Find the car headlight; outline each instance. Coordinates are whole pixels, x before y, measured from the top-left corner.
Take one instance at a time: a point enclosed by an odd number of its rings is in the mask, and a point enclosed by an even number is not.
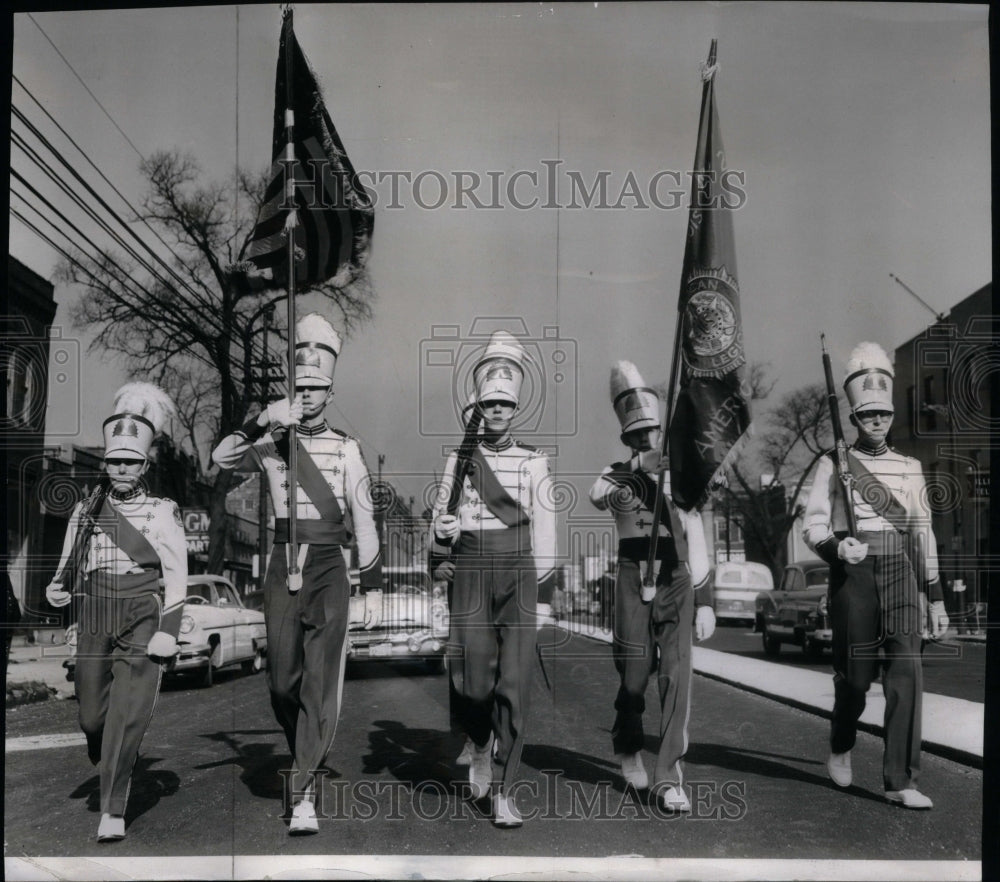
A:
[[[181,617],[179,632],[181,634],[187,634],[191,632],[195,629],[196,625],[194,618],[191,616],[186,614]]]
[[[823,616],[827,615],[828,609],[828,599],[826,593],[820,599],[818,603],[817,610],[818,615]]]

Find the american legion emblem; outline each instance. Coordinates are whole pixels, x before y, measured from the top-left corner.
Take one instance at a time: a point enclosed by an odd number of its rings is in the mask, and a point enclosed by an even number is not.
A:
[[[722,268],[701,269],[697,267],[692,273],[687,285],[684,315],[685,330],[683,348],[685,364],[695,376],[712,376],[719,377],[732,371],[744,364],[745,360],[739,314],[737,282]]]
[[[112,437],[119,436],[134,437],[138,438],[138,427],[134,421],[126,417],[118,420],[114,426],[112,432]]]

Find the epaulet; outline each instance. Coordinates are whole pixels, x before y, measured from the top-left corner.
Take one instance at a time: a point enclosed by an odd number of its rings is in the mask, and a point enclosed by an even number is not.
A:
[[[914,457],[910,456],[895,448],[888,445],[888,452],[897,456],[908,463],[915,463],[919,464],[919,460]]]
[[[338,436],[343,439],[348,440],[357,440],[345,432],[339,429],[334,427],[330,427],[334,435]]]
[[[515,439],[514,442],[515,446],[528,451],[532,453],[539,453],[538,448]]]

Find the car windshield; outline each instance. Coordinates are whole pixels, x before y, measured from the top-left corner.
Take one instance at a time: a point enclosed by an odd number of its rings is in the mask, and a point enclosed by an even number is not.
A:
[[[827,586],[829,581],[829,572],[827,568],[817,568],[806,572],[806,579],[807,587],[812,587]]]
[[[203,584],[195,584],[187,586],[187,597],[199,597],[210,603],[212,599],[210,586],[207,584],[201,583]]]

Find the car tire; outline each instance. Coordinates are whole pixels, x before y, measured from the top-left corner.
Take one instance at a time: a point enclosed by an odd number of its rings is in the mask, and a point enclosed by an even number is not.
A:
[[[762,632],[762,641],[764,653],[768,656],[772,657],[776,657],[780,654],[781,642],[778,638],[770,634],[765,623]]]
[[[266,667],[266,657],[264,653],[261,649],[255,647],[255,653],[253,657],[241,663],[241,669],[244,674],[251,675],[262,672]]]

